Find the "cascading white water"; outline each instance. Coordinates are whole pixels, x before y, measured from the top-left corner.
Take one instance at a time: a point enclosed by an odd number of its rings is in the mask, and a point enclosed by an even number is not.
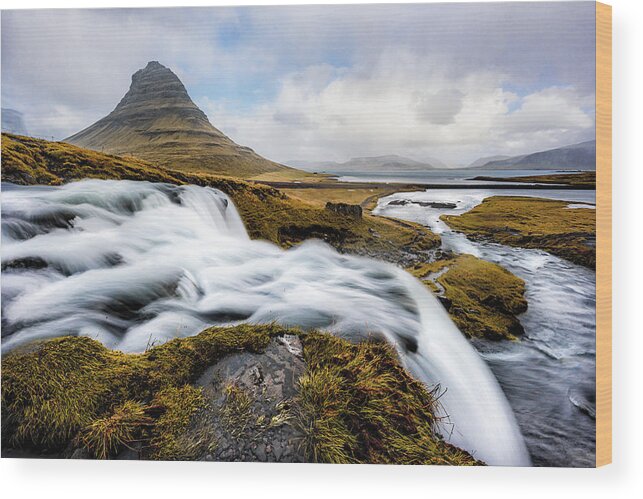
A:
[[[250,240],[232,202],[218,190],[194,186],[174,186],[142,182],[86,180],[57,188],[2,186],[2,311],[4,351],[29,340],[72,334],[92,336],[111,348],[134,352],[175,337],[193,335],[211,324],[278,322],[282,324],[321,329],[353,339],[379,333],[397,346],[404,363],[417,378],[430,385],[439,383],[446,391],[440,401],[452,424],[442,427],[445,438],[492,465],[529,465],[530,460],[512,412],[493,375],[451,321],[439,302],[414,277],[392,265],[364,258],[342,255],[323,243],[314,240],[287,251],[267,242]]]

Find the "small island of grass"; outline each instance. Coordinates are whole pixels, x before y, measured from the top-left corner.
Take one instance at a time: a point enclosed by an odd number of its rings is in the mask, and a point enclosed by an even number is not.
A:
[[[418,265],[408,270],[423,281],[430,289],[436,293],[460,330],[470,338],[485,338],[495,340],[503,339],[516,340],[524,331],[516,316],[527,309],[524,281],[497,264],[466,254],[444,258],[428,264]]]
[[[596,254],[595,247],[596,229],[594,209],[573,207],[571,202],[529,197],[490,197],[471,210],[461,215],[444,215],[440,218],[453,229],[463,233],[473,240],[487,240],[510,246],[543,250],[570,261],[594,269]]]

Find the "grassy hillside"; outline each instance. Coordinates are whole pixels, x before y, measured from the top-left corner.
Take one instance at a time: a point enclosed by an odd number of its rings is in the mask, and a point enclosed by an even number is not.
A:
[[[287,248],[311,237],[324,240],[342,252],[373,256],[404,265],[423,260],[426,251],[439,245],[439,238],[421,225],[366,215],[360,219],[343,216],[301,200],[293,199],[273,188],[229,177],[187,173],[168,170],[135,158],[109,155],[81,148],[62,142],[54,142],[2,133],[2,180],[22,185],[42,184],[57,185],[85,178],[143,180],[176,184],[193,184],[218,188],[232,198],[252,238],[268,240]]]

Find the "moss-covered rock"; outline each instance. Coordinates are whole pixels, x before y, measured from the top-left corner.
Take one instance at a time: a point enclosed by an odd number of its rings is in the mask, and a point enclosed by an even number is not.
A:
[[[181,387],[193,383],[204,370],[225,355],[237,351],[261,351],[275,334],[283,334],[286,330],[275,325],[257,326],[240,325],[232,328],[209,328],[195,337],[176,339],[151,349],[143,354],[126,354],[108,349],[96,341],[85,337],[63,337],[39,343],[11,352],[3,358],[2,385],[2,424],[3,442],[20,447],[31,447],[42,450],[62,450],[81,432],[97,420],[114,414],[117,407],[128,401],[164,406],[158,400],[151,402],[164,390]]]
[[[442,302],[459,329],[466,335],[473,338],[504,339],[515,339],[524,332],[516,316],[527,310],[524,281],[497,264],[467,254],[463,254],[438,260],[428,264],[421,264],[407,270],[419,278],[440,297]]]
[[[173,340],[141,354],[126,354],[108,349],[86,337],[67,337],[37,343],[3,356],[2,389],[2,410],[3,454],[10,449],[29,450],[32,455],[53,454],[62,457],[81,455],[98,458],[118,457],[186,460],[216,458],[221,438],[252,444],[254,434],[291,440],[296,436],[302,440],[303,458],[310,461],[418,464],[478,464],[469,454],[444,442],[437,433],[436,403],[439,394],[414,381],[400,364],[394,349],[386,344],[366,342],[355,345],[326,334],[303,332],[273,325],[242,325],[228,328],[210,328],[193,337]],[[270,350],[264,350],[270,345],[294,335],[301,337],[305,353],[290,353],[306,364],[304,375],[288,382],[294,393],[280,391],[284,387],[256,385],[251,372],[224,380],[221,403],[217,406],[207,390],[218,396],[219,390],[204,381],[204,372],[238,354],[267,354],[270,366],[280,352],[291,351],[292,340]],[[253,454],[257,460],[278,460],[276,452],[265,448]],[[282,459],[302,460],[299,453],[286,453],[281,445]],[[236,360],[217,371],[233,373]],[[291,373],[304,371],[300,366]],[[284,377],[275,371],[275,379]]]

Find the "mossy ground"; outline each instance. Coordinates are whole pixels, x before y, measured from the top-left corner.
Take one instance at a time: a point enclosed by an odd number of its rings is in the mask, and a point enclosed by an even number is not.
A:
[[[377,206],[378,199],[397,192],[416,191],[418,187],[392,186],[385,186],[374,184],[367,186],[363,184],[352,185],[351,183],[343,183],[336,182],[336,188],[297,188],[295,183],[292,188],[279,188],[282,192],[286,193],[289,197],[300,200],[319,207],[324,207],[328,201],[336,203],[340,202],[343,203],[360,205],[364,210],[369,212]]]
[[[463,254],[442,259],[426,264],[420,264],[407,270],[420,279],[432,290],[443,297],[443,302],[453,320],[462,332],[469,337],[475,338],[502,339],[516,339],[522,332],[522,328],[516,316],[527,309],[524,281],[498,265],[467,254]]]
[[[299,383],[299,394],[291,413],[277,424],[296,424],[303,431],[306,454],[311,461],[416,464],[480,464],[468,454],[444,442],[436,432],[439,387],[431,391],[412,379],[400,364],[393,348],[384,343],[365,342],[356,345],[329,335],[312,332],[307,334],[274,325],[243,325],[228,328],[210,328],[193,337],[173,340],[141,354],[125,354],[107,349],[94,340],[83,337],[64,337],[34,344],[4,356],[2,378],[2,424],[3,446],[30,450],[36,453],[58,452],[67,455],[75,448],[85,448],[93,458],[110,458],[129,447],[138,446],[141,457],[148,459],[187,460],[202,457],[216,446],[213,429],[203,425],[200,415],[206,410],[202,389],[193,385],[201,373],[229,353],[244,351],[261,352],[275,336],[294,333],[302,337],[307,368]],[[227,389],[222,423],[228,431],[243,436],[245,427],[258,417],[250,411],[252,401],[247,394],[232,383]]]
[[[528,197],[490,197],[471,210],[461,215],[444,215],[440,217],[454,230],[465,233],[469,238],[488,240],[507,245],[526,248],[541,249],[560,257],[590,268],[595,268],[596,211],[592,209],[568,209],[570,202]]]
[[[54,142],[2,133],[2,180],[22,185],[38,184],[57,185],[84,178],[142,180],[175,184],[193,184],[218,188],[231,197],[243,220],[249,235],[254,239],[264,239],[288,248],[310,238],[322,239],[342,252],[375,256],[394,262],[411,258],[421,261],[425,252],[439,245],[440,238],[421,225],[367,215],[357,220],[337,214],[309,202],[291,198],[276,189],[235,178],[171,171],[131,157],[121,157],[104,154],[60,142]]]
[[[167,459],[176,454],[175,440],[180,429],[198,408],[201,400],[195,388],[189,387],[205,369],[226,354],[237,351],[261,351],[274,335],[287,331],[274,325],[258,326],[242,325],[231,328],[210,328],[193,337],[173,340],[139,355],[130,355],[107,349],[94,340],[84,337],[62,337],[14,351],[3,357],[2,386],[2,425],[3,441],[11,445],[42,450],[63,450],[79,435],[94,426],[94,430],[99,431],[97,422],[104,418],[129,420],[118,415],[123,412],[123,403],[142,403],[163,412],[151,433],[160,432],[164,438],[152,438],[149,454]],[[111,428],[108,420],[103,422],[104,428]]]

